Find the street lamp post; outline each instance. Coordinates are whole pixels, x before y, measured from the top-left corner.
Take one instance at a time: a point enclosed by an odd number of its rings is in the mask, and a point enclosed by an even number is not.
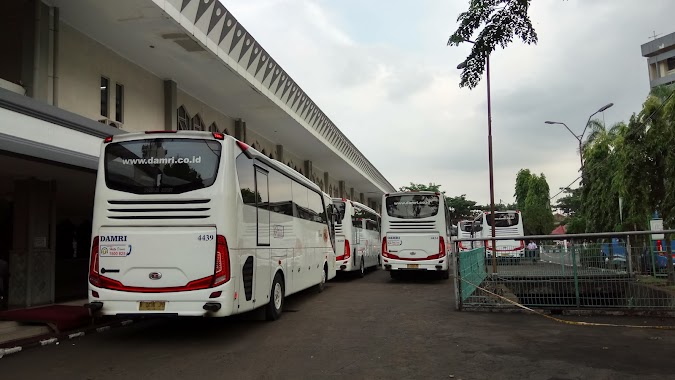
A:
[[[582,169],[584,165],[583,156],[583,137],[592,117],[598,113],[603,112],[614,105],[613,103],[608,103],[610,104],[605,105],[589,116],[588,120],[583,131],[581,135],[576,135],[566,124],[562,122],[552,121],[545,121],[546,124],[557,124],[562,125],[578,140],[579,146],[579,150],[581,165]]]
[[[578,136],[572,132],[570,128],[564,123],[560,122],[549,121],[545,121],[546,124],[559,124],[565,126],[566,129],[578,140],[579,146],[580,162],[581,166],[579,167],[583,168],[584,164],[583,160],[582,143],[582,136]]]
[[[488,121],[488,143],[489,165],[489,175],[490,197],[491,216],[490,217],[492,244],[492,267],[493,273],[497,273],[497,265],[496,254],[497,250],[495,236],[496,236],[495,223],[495,213],[494,190],[493,162],[492,141],[491,114],[491,99],[490,76],[490,66],[489,53],[486,58],[486,73],[487,95]],[[457,69],[463,69],[466,65],[466,61],[461,63],[457,67]],[[476,43],[473,41],[467,40],[465,41],[474,44]]]

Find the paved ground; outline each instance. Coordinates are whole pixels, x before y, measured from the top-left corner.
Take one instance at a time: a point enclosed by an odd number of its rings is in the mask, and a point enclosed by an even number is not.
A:
[[[279,321],[268,323],[254,315],[228,320],[175,320],[147,321],[53,346],[37,348],[0,359],[0,372],[2,379],[200,379],[450,379],[654,379],[675,378],[672,359],[675,348],[675,331],[573,326],[561,324],[538,316],[519,314],[455,312],[451,281],[439,281],[420,278],[392,282],[386,272],[378,271],[367,275],[364,279],[339,279],[330,283],[323,294],[309,292],[290,298],[287,303],[287,311]],[[593,321],[645,324],[675,323],[671,320],[623,318],[600,318]]]

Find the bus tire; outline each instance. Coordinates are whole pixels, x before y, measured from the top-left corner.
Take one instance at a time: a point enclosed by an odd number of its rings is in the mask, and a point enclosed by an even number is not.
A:
[[[282,277],[278,272],[274,278],[271,289],[270,300],[265,310],[266,318],[269,321],[273,321],[279,319],[283,309],[284,299],[284,295],[285,291],[283,282]]]
[[[360,261],[359,277],[361,278],[365,277],[365,267],[364,258],[362,257]]]
[[[327,280],[327,273],[328,269],[327,264],[324,264],[324,267],[322,273],[322,277],[320,283],[315,286],[316,291],[319,293],[323,292],[323,291],[325,288],[325,284]]]
[[[450,277],[450,272],[449,267],[447,270],[442,272],[441,274],[441,278],[444,280],[448,280]]]

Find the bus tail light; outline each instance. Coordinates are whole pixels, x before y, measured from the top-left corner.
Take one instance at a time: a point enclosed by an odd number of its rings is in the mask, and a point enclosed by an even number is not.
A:
[[[214,278],[212,286],[215,287],[227,282],[230,278],[230,267],[229,252],[226,240],[223,235],[217,235]]]
[[[108,136],[104,139],[104,143],[111,143],[113,140],[113,136]]]
[[[445,237],[441,236],[439,238],[439,257],[437,258],[441,258],[446,256],[446,247],[445,243],[444,238]]]
[[[350,258],[351,256],[351,249],[350,245],[349,240],[345,240],[344,254],[344,258],[345,260]]]
[[[348,240],[345,240],[344,250],[343,255],[338,256],[336,257],[336,261],[340,261],[349,259],[351,256],[351,249],[350,244]]]
[[[382,242],[382,246],[381,253],[382,251],[382,256],[386,258],[390,258],[390,255],[387,250],[387,240],[386,236],[384,236]]]
[[[224,134],[220,132],[213,132],[212,134],[215,139],[220,140],[224,140]]]
[[[99,261],[99,238],[97,235],[93,240],[91,251],[90,264],[89,277],[89,281],[92,285],[96,286],[100,286]]]

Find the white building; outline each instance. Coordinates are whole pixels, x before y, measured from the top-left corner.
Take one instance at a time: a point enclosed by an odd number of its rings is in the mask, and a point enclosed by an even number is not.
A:
[[[9,300],[13,307],[43,304],[86,295],[91,213],[99,145],[104,136],[132,131],[190,129],[218,130],[230,134],[301,172],[333,196],[352,198],[377,209],[382,195],[395,189],[329,119],[274,58],[270,56],[218,0],[6,0],[0,2],[0,49],[6,53],[0,61],[0,258],[10,263]]]
[[[663,36],[641,46],[642,56],[648,58],[648,66],[650,83],[650,87],[653,88],[662,85],[666,85],[675,83],[675,32],[667,35]]]

